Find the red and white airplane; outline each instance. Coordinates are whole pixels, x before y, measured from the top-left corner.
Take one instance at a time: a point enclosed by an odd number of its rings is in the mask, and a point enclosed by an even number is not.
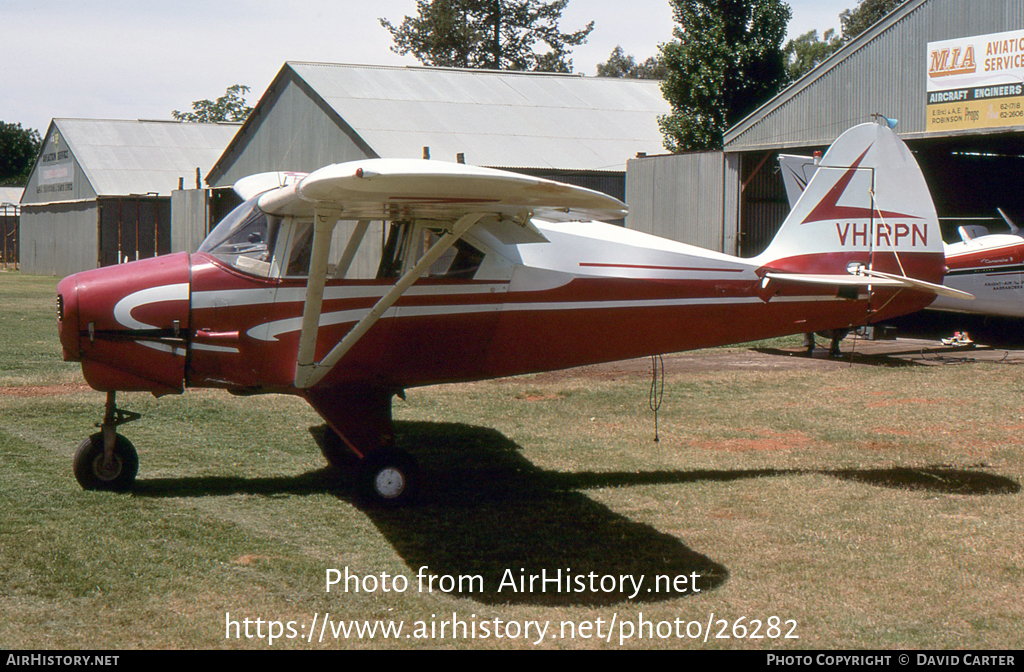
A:
[[[115,428],[139,416],[116,408],[116,391],[180,394],[188,387],[221,388],[237,394],[283,393],[303,397],[333,427],[327,459],[341,464],[346,454],[359,458],[363,494],[372,502],[401,503],[415,491],[416,461],[394,445],[391,398],[408,387],[500,377],[875,322],[924,308],[938,295],[965,296],[940,284],[946,269],[938,222],[924,179],[906,145],[886,127],[871,122],[851,129],[834,143],[769,249],[755,259],[741,259],[593,221],[622,218],[626,207],[618,200],[589,190],[501,171],[421,160],[368,160],[332,165],[309,174],[265,173],[241,180],[235,189],[247,200],[222,221],[194,254],[180,253],[80,273],[63,279],[58,287],[58,326],[65,359],[81,362],[86,381],[108,395],[102,430],[83,441],[74,456],[74,473],[84,489],[129,489],[139,465],[135,449]],[[357,273],[353,260],[368,250],[375,256],[374,273]],[[378,221],[379,235],[367,234]]]

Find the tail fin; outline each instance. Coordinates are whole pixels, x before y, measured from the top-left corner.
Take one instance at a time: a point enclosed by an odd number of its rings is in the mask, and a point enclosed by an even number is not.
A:
[[[917,280],[914,290],[925,291],[929,283],[941,285],[945,270],[944,248],[937,217],[926,182],[914,157],[899,137],[884,124],[867,123],[852,128],[839,137],[825,155],[768,249],[755,260],[774,277],[780,274],[850,275],[850,269],[859,266],[864,270]]]

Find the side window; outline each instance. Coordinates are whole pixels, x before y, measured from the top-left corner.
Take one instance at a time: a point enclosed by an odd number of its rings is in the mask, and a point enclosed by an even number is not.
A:
[[[417,263],[443,235],[442,231],[407,223],[392,223],[383,249],[377,278],[396,278]],[[460,239],[434,262],[424,276],[434,278],[471,279],[479,268],[485,255],[471,244]]]
[[[291,246],[288,255],[288,261],[285,267],[285,276],[308,276],[312,250],[313,234],[313,221],[297,221],[294,225],[294,231]]]

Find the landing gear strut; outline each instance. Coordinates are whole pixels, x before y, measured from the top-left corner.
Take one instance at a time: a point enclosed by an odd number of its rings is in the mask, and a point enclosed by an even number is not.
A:
[[[324,456],[333,467],[346,470],[354,469],[358,479],[358,496],[364,505],[394,508],[408,505],[418,492],[419,474],[418,464],[412,455],[396,447],[391,411],[393,391],[375,388],[359,388],[342,392],[333,391],[327,395],[314,390],[306,392],[306,399],[333,429],[328,429],[321,445]]]
[[[140,414],[122,410],[116,407],[116,392],[108,392],[104,419],[102,423],[97,425],[102,431],[93,434],[82,442],[78,447],[73,458],[73,473],[82,488],[88,490],[102,490],[122,492],[129,490],[135,479],[138,467],[138,456],[132,442],[115,432],[117,426],[139,419]]]

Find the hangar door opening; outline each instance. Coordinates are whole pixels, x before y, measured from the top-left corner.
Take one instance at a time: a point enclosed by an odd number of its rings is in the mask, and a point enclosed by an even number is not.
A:
[[[171,249],[171,224],[170,201],[167,197],[147,196],[99,198],[99,260],[101,267],[169,253]]]
[[[18,245],[18,238],[20,218],[19,208],[14,205],[5,203],[0,205],[0,243],[0,263],[5,268],[12,267],[17,269],[19,260]]]
[[[999,210],[1019,226],[1024,225],[1024,191],[1020,187],[1020,177],[1024,168],[1024,138],[1021,134],[1000,133],[988,135],[968,135],[956,137],[909,141],[908,143],[920,164],[931,193],[942,228],[944,241],[951,243],[961,241],[960,227],[964,227],[969,234],[1005,233],[1011,230]]]
[[[766,249],[784,221],[790,210],[778,159],[779,151],[745,153],[740,156],[740,208],[739,229],[737,237],[738,255],[745,258],[754,257]],[[815,149],[786,150],[787,153],[811,156]]]

